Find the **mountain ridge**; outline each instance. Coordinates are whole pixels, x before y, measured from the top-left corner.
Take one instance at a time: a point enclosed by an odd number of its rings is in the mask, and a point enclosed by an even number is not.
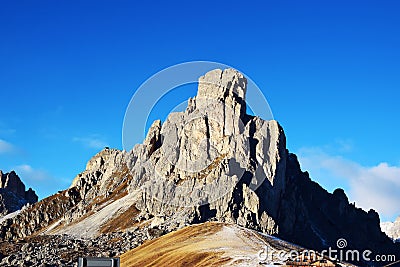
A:
[[[38,201],[38,197],[35,192],[32,188],[26,190],[25,185],[14,171],[7,173],[3,173],[0,169],[0,217],[20,210],[23,206],[36,203]]]
[[[230,69],[220,70],[216,69],[199,78],[198,95],[188,100],[188,108],[183,112],[171,113],[165,122],[155,121],[150,128],[142,144],[138,144],[129,151],[105,148],[90,159],[84,172],[77,175],[69,188],[43,200],[0,223],[0,239],[10,241],[35,235],[67,235],[76,238],[92,239],[104,234],[133,231],[143,233],[144,241],[189,225],[211,221],[230,223],[276,236],[305,247],[317,250],[335,247],[338,239],[346,238],[349,249],[372,250],[375,254],[390,253],[400,256],[400,247],[394,243],[380,230],[379,215],[373,210],[366,212],[350,204],[342,188],[329,193],[310,178],[308,173],[302,171],[296,156],[286,149],[286,137],[280,124],[273,120],[268,121],[246,114],[245,96],[246,92],[246,78],[236,70]]]

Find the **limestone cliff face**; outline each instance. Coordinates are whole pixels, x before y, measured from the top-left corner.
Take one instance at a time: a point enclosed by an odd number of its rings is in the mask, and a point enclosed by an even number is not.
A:
[[[25,186],[16,173],[13,170],[9,173],[4,173],[0,170],[0,215],[5,215],[12,212],[16,211],[20,209],[27,204],[32,204],[38,201],[38,197],[34,191],[30,188],[25,192]]]
[[[154,228],[168,233],[189,224],[207,221],[218,221],[232,223],[271,234],[275,234],[287,240],[309,248],[321,249],[330,246],[335,247],[337,239],[346,238],[351,248],[373,248],[375,252],[390,251],[398,255],[400,250],[380,231],[378,214],[373,211],[366,212],[351,205],[343,191],[338,189],[332,195],[310,179],[307,173],[301,171],[297,158],[286,150],[286,138],[281,126],[275,120],[267,121],[246,114],[246,78],[234,69],[212,71],[199,78],[198,96],[188,100],[188,108],[183,112],[171,113],[165,122],[155,121],[150,128],[143,144],[138,144],[130,152],[106,148],[93,157],[88,163],[85,171],[77,176],[69,189],[43,200],[20,214],[0,224],[0,238],[7,239],[22,237],[37,232],[52,234],[68,234],[83,237],[92,237],[102,233],[134,227],[141,229]],[[42,209],[42,219],[31,219],[33,213]],[[20,225],[25,225],[29,230],[21,230]]]
[[[211,219],[227,222],[234,222],[246,227],[251,227],[271,233],[278,232],[273,217],[277,216],[279,198],[284,189],[286,153],[285,148],[285,137],[282,129],[276,121],[266,121],[246,114],[245,96],[246,90],[246,79],[236,71],[229,69],[224,71],[216,70],[208,73],[199,79],[199,87],[197,96],[190,100],[185,112],[170,114],[164,123],[156,122],[152,126],[144,143],[151,154],[139,165],[139,169],[132,168],[134,174],[144,168],[140,175],[139,183],[132,183],[130,187],[132,193],[140,186],[142,190],[137,202],[138,209],[153,215],[174,218],[177,210],[181,210],[182,216],[178,217],[181,222],[189,223]],[[264,193],[263,200],[253,191],[259,188]],[[264,200],[270,203],[264,206]]]

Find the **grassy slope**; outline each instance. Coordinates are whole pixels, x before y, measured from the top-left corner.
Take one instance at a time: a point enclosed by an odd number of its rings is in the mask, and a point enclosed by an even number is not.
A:
[[[236,265],[243,261],[238,255],[257,255],[257,251],[261,243],[254,241],[255,236],[250,237],[241,237],[243,234],[236,231],[241,231],[233,226],[225,225],[221,223],[204,223],[206,224],[195,225],[173,232],[154,240],[148,242],[126,253],[121,256],[121,266],[209,266]]]

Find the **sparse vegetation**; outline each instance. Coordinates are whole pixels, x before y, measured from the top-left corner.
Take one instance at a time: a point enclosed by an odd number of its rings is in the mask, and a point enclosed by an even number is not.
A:
[[[206,237],[215,233],[221,230],[223,224],[213,223],[205,223],[207,224],[190,226],[186,228],[168,234],[160,238],[146,242],[141,246],[121,255],[121,266],[130,267],[138,266],[142,267],[149,266],[195,266],[199,267],[212,266],[220,266],[229,262],[231,259],[227,257],[224,257],[222,252],[204,251],[201,250],[201,245],[207,242]]]
[[[110,220],[105,224],[101,226],[100,231],[102,233],[108,233],[117,231],[121,231],[133,226],[134,224],[133,218],[137,215],[138,215],[140,211],[134,206],[136,205],[132,205],[126,210],[111,220]]]

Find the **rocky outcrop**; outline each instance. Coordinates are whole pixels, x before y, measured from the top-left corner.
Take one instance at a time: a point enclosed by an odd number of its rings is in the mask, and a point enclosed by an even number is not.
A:
[[[310,179],[308,173],[302,171],[295,155],[289,153],[286,148],[286,138],[282,127],[274,120],[268,121],[246,114],[246,78],[234,69],[210,71],[199,79],[199,87],[197,96],[189,100],[187,109],[183,112],[171,113],[165,122],[155,121],[150,128],[143,144],[138,144],[130,152],[106,148],[93,157],[88,163],[85,171],[77,176],[69,189],[39,202],[12,218],[0,223],[0,239],[11,240],[36,233],[55,234],[66,234],[80,238],[91,238],[103,234],[137,227],[137,232],[149,228],[164,232],[170,232],[190,224],[211,221],[231,223],[281,237],[287,240],[309,248],[320,249],[335,247],[338,238],[346,238],[350,248],[361,250],[367,248],[376,253],[392,253],[400,256],[400,249],[380,230],[378,214],[372,210],[366,212],[349,203],[345,193],[340,188],[331,194]]]
[[[387,234],[387,236],[394,240],[395,241],[400,243],[400,216],[393,222],[385,222],[381,223],[381,228],[383,232]]]
[[[288,155],[286,172],[287,182],[286,189],[282,197],[279,214],[277,221],[280,228],[279,234],[282,238],[307,247],[316,249],[320,251],[329,247],[337,248],[337,240],[341,239],[345,239],[347,243],[346,249],[352,250],[356,249],[360,251],[369,250],[373,252],[373,255],[395,255],[400,256],[400,246],[394,244],[380,229],[380,221],[378,213],[372,209],[367,212],[357,207],[352,203],[349,202],[347,197],[342,189],[337,189],[331,194],[324,189],[317,183],[311,180],[307,172],[302,172],[297,157],[293,154]],[[371,262],[364,262],[360,265],[367,265],[372,264]]]
[[[114,257],[140,245],[146,240],[158,237],[158,235],[153,236],[151,231],[136,231],[134,227],[131,231],[110,233],[102,235],[96,238],[90,239],[75,239],[65,235],[39,235],[26,238],[17,242],[3,242],[0,247],[0,266],[7,266],[54,267],[78,267],[78,257]]]
[[[76,188],[72,188],[51,196],[25,208],[18,214],[1,222],[0,236],[4,240],[13,240],[29,236],[33,234],[41,231],[53,223],[58,219],[67,215],[67,213],[75,209],[75,205],[81,200]]]
[[[21,209],[24,205],[36,203],[38,201],[38,197],[34,191],[30,188],[25,192],[25,186],[16,173],[13,170],[9,173],[4,173],[0,170],[0,215],[4,215]]]

